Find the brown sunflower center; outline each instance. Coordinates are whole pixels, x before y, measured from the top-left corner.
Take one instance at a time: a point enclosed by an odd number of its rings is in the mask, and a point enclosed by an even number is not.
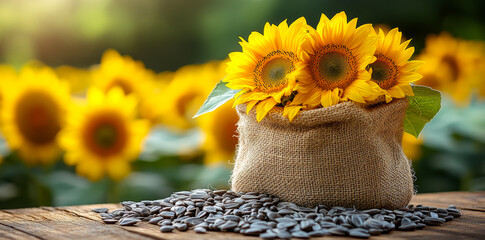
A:
[[[460,70],[457,59],[454,56],[450,55],[446,55],[442,58],[442,62],[448,66],[451,72],[452,78],[453,76],[453,80],[457,80],[460,74]]]
[[[109,148],[113,146],[116,142],[118,133],[114,126],[113,126],[109,124],[104,124],[98,126],[94,133],[94,139],[97,145],[102,147],[105,148]]]
[[[105,157],[115,155],[121,153],[127,144],[128,140],[127,130],[123,119],[117,114],[104,112],[88,120],[88,122],[85,127],[83,139],[85,144],[90,151],[99,156]]]
[[[311,71],[312,78],[315,79],[317,86],[322,89],[331,90],[335,88],[346,88],[357,78],[357,63],[351,51],[345,45],[339,45],[329,44],[324,46],[314,53],[310,58],[309,64]]]
[[[123,91],[125,94],[129,94],[133,93],[133,86],[130,84],[125,80],[121,78],[115,78],[114,80],[110,82],[107,88],[108,90],[113,88],[116,87],[120,87]]]
[[[27,92],[20,98],[15,110],[15,120],[20,133],[25,139],[34,144],[38,144],[39,145],[53,143],[55,140],[57,133],[61,130],[59,115],[60,117],[60,110],[58,105],[52,97],[43,92],[37,91],[33,91],[31,92]]]
[[[376,55],[377,60],[373,63],[368,66],[372,69],[372,73],[371,80],[375,82],[383,89],[389,89],[397,84],[397,75],[398,71],[397,67],[391,59],[381,54]]]
[[[187,92],[187,93],[181,96],[175,103],[177,114],[180,116],[186,116],[187,114],[191,114],[193,113],[188,113],[190,106],[191,102],[197,97],[197,94],[194,92]]]
[[[257,64],[255,68],[253,73],[256,86],[258,90],[266,92],[275,92],[279,91],[284,88],[287,84],[288,80],[287,75],[295,70],[294,64],[298,59],[296,55],[292,52],[282,51],[278,50],[270,53],[260,60]]]

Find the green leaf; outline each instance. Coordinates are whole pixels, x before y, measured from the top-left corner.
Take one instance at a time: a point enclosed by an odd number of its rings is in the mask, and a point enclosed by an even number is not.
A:
[[[235,90],[231,89],[226,86],[227,83],[222,81],[218,82],[215,87],[210,94],[204,103],[198,111],[193,118],[195,118],[206,113],[213,111],[234,97],[234,95],[240,90]]]
[[[427,87],[421,86],[413,86],[413,89],[415,96],[408,96],[409,105],[406,111],[404,122],[404,131],[411,134],[416,137],[418,137],[425,124],[429,122],[436,114],[440,110],[441,106],[441,96],[440,92]]]

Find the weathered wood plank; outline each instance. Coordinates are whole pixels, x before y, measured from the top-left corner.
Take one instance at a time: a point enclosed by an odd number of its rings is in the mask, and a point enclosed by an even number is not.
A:
[[[9,228],[8,234],[19,234],[15,239],[33,239],[20,237],[21,232],[37,239],[98,239],[102,238],[111,239],[119,238],[124,239],[157,239],[130,232],[118,226],[112,225],[106,225],[100,222],[85,218],[69,212],[55,209],[56,208],[32,208],[28,209],[8,210],[0,211],[0,225]],[[5,232],[1,229],[0,234]]]
[[[462,209],[465,209],[477,211],[485,211],[485,192],[446,192],[442,193],[420,194],[413,198],[412,203],[432,204],[436,205],[438,207],[446,207],[452,204]]]
[[[0,223],[0,239],[10,239],[14,240],[16,239],[35,240],[39,240],[39,238],[35,236],[30,235],[27,233],[23,232],[23,230],[14,228],[10,226],[4,225]]]
[[[0,239],[24,239],[28,240],[37,239],[98,239],[102,238],[111,239],[115,238],[122,239],[166,239],[170,240],[195,239],[207,240],[212,239],[237,239],[244,240],[257,238],[232,233],[210,232],[203,234],[197,234],[192,231],[168,233],[160,233],[158,226],[148,224],[143,222],[131,227],[123,227],[116,225],[110,225],[102,223],[99,215],[90,210],[100,207],[106,207],[112,210],[122,207],[116,204],[102,204],[53,208],[53,207],[7,210],[0,211]],[[383,239],[485,239],[485,192],[472,193],[466,192],[423,194],[414,197],[412,203],[438,207],[448,207],[449,204],[453,204],[464,211],[462,217],[437,227],[427,227],[423,230],[408,232],[395,231],[390,234],[371,237],[376,240]],[[313,239],[345,239],[341,237],[327,237]]]

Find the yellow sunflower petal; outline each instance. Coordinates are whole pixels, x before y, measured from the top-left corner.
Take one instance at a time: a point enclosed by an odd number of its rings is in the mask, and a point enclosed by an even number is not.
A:
[[[260,101],[256,100],[255,100],[248,102],[247,109],[246,108],[246,112],[248,115],[252,108]]]
[[[131,171],[131,168],[129,163],[122,161],[111,161],[107,163],[107,173],[113,180],[118,181],[128,176]]]
[[[335,90],[337,91],[324,91],[321,96],[321,105],[324,107],[328,107],[337,104],[339,101],[338,92],[337,94],[338,89]]]
[[[257,121],[260,122],[268,113],[277,103],[273,98],[270,98],[261,102],[257,105]]]
[[[97,181],[101,179],[105,173],[105,169],[103,165],[103,163],[100,163],[95,161],[91,161],[87,159],[84,159],[86,160],[80,162],[76,167],[76,173],[79,175],[84,176],[91,180],[92,181]]]
[[[414,96],[414,93],[412,88],[410,84],[401,84],[399,85],[398,85],[401,89],[405,95],[410,96]]]
[[[293,106],[289,105],[284,107],[283,116],[288,117],[289,121],[291,122],[298,113],[302,108],[302,106]]]
[[[405,95],[403,91],[400,87],[396,86],[395,86],[391,88],[386,91],[394,98],[401,98],[405,97]]]
[[[424,61],[412,60],[414,61],[409,61],[402,66],[402,71],[405,72],[409,72],[418,70],[424,63]]]

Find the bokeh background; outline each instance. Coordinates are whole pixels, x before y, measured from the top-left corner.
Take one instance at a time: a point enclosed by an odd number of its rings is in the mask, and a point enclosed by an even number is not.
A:
[[[310,25],[316,26],[322,12],[330,16],[344,10],[350,18],[359,17],[359,24],[370,23],[384,29],[398,27],[416,49],[414,57],[428,62],[420,71],[424,77],[417,84],[428,85],[443,92],[442,109],[431,123],[427,125],[419,139],[405,134],[403,144],[404,151],[413,162],[418,192],[463,191],[485,190],[485,42],[485,1],[469,1],[413,0],[392,2],[336,0],[317,1],[261,0],[137,0],[0,0],[0,104],[2,133],[0,139],[0,209],[52,205],[56,206],[164,198],[176,190],[200,188],[227,188],[233,162],[234,147],[237,141],[234,130],[237,117],[230,105],[197,119],[191,118],[216,83],[224,76],[225,61],[228,53],[240,50],[238,37],[246,38],[253,31],[261,32],[266,22],[277,24],[286,19],[291,22],[304,15]],[[133,121],[145,120],[149,129],[136,157],[131,157],[130,168],[123,171],[108,169],[98,177],[88,171],[99,171],[101,163],[92,165],[66,160],[73,148],[61,148],[60,153],[47,160],[35,159],[36,150],[25,149],[25,144],[12,144],[13,140],[23,133],[8,131],[15,125],[37,126],[34,117],[15,122],[9,115],[25,106],[8,100],[10,92],[28,92],[29,87],[17,83],[24,78],[37,78],[41,71],[69,86],[71,99],[62,106],[75,112],[75,104],[86,101],[88,89],[96,87],[108,93],[116,85],[139,102]],[[64,117],[69,119],[71,115],[58,113],[46,118]],[[51,89],[58,85],[47,84],[42,88]],[[70,124],[59,123],[61,131]],[[114,142],[120,134],[109,135]],[[143,76],[136,79],[128,79],[134,75]],[[117,73],[126,77],[122,79],[117,78]]]

